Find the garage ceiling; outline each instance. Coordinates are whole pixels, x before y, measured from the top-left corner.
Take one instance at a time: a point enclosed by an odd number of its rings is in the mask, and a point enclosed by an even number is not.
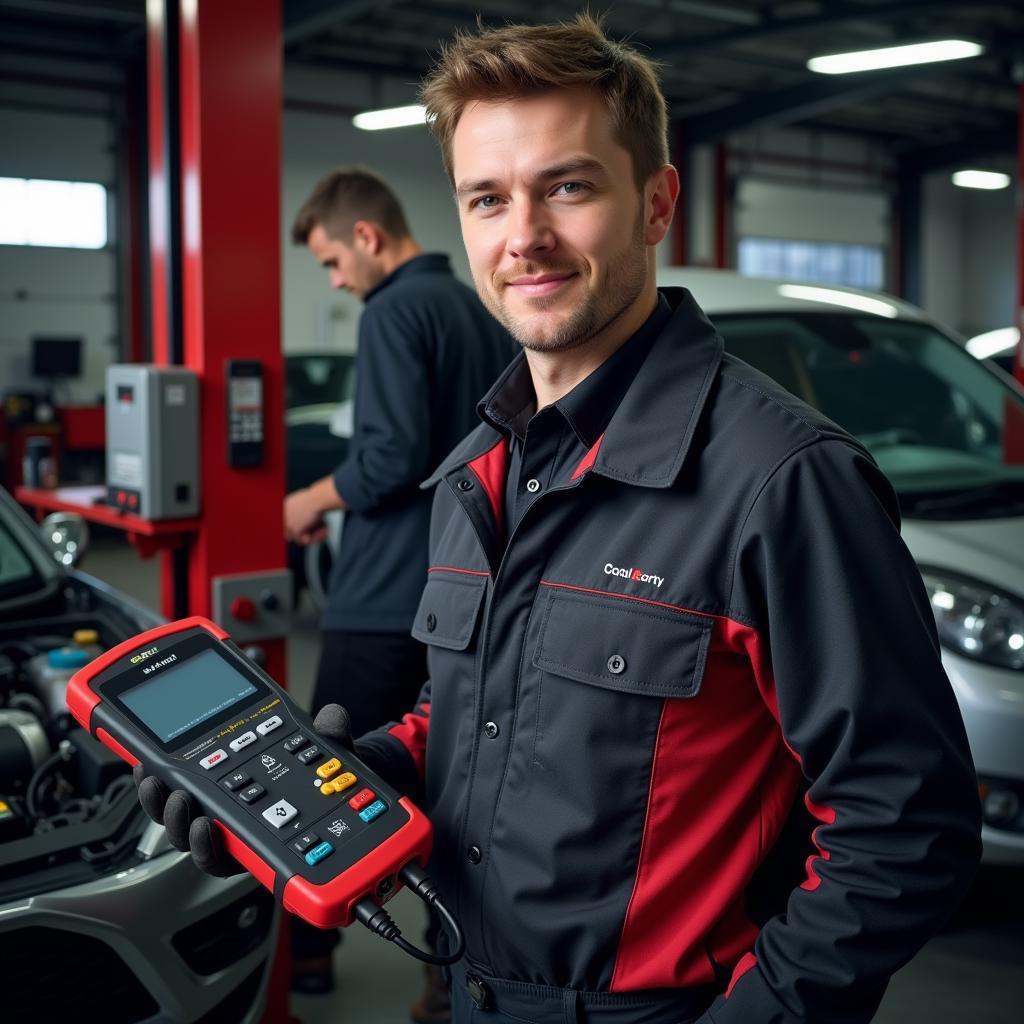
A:
[[[772,3],[755,0],[610,0],[604,5],[611,34],[629,37],[660,61],[671,113],[690,142],[715,142],[733,131],[767,125],[800,125],[851,133],[883,142],[894,157],[926,170],[948,162],[1015,150],[1018,93],[1015,75],[1024,75],[1024,0],[794,0]],[[285,57],[288,65],[351,69],[414,81],[428,68],[439,44],[457,28],[473,29],[478,13],[486,24],[570,18],[583,4],[576,2],[525,3],[518,0],[347,0],[284,0]],[[0,0],[0,82],[27,82],[47,78],[30,69],[57,58],[117,67],[142,59],[144,32],[144,0]],[[842,76],[821,76],[805,70],[809,56],[946,37],[969,38],[986,44],[986,54],[969,60]],[[112,89],[118,77],[97,77]]]

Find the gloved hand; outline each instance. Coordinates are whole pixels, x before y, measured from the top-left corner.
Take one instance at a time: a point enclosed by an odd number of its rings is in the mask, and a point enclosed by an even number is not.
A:
[[[154,822],[165,826],[168,839],[175,848],[183,852],[191,852],[194,862],[205,873],[220,877],[228,877],[246,870],[226,851],[221,834],[208,817],[199,814],[197,803],[189,793],[183,790],[168,791],[166,786],[155,777],[145,775],[143,767],[140,763],[133,770],[140,802],[145,812]],[[346,709],[337,704],[327,704],[319,711],[314,720],[314,729],[323,736],[354,752],[350,716]]]

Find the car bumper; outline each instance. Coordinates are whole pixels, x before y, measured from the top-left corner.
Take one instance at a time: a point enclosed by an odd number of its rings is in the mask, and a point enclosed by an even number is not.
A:
[[[17,951],[22,942],[45,952],[47,940],[72,952],[78,947],[104,965],[112,965],[118,983],[138,993],[138,985],[152,998],[144,1000],[139,993],[138,1005],[148,1007],[145,1013],[132,1019],[152,1024],[191,1024],[212,1011],[221,1019],[253,1024],[261,1018],[279,916],[272,904],[260,914],[255,908],[264,892],[247,873],[230,879],[211,878],[198,871],[188,855],[172,851],[122,871],[96,880],[0,906],[0,944]],[[240,958],[209,971],[209,962],[195,971],[186,960],[198,962],[190,946],[185,954],[179,933],[198,924],[199,942],[216,945],[216,935],[207,934],[202,924],[220,911],[238,927],[260,928],[239,942]],[[104,985],[116,982],[111,978],[98,980],[86,990],[64,991],[69,1017],[105,1018]],[[10,997],[10,986],[58,984],[62,977],[71,982],[67,958],[64,969],[36,958],[32,975],[12,979],[5,968],[5,1003]]]
[[[943,662],[959,703],[978,775],[986,779],[1004,780],[1019,792],[1024,790],[1024,673],[998,668],[967,659],[943,649]],[[990,864],[1024,864],[1024,815],[1020,815],[1011,828],[995,827],[989,822],[984,825],[982,835],[984,845],[983,862]]]

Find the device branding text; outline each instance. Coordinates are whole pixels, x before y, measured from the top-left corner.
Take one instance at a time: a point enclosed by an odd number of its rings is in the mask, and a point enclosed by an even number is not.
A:
[[[143,669],[143,673],[146,675],[150,674],[167,665],[177,661],[179,657],[175,654],[171,654],[165,658],[148,666]]]
[[[134,656],[130,659],[132,665],[137,664],[157,653],[158,648],[155,646]]]

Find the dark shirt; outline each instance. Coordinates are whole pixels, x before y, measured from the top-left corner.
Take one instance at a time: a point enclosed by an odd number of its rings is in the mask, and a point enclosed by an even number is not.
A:
[[[660,294],[654,311],[636,333],[595,370],[559,400],[539,411],[528,364],[523,356],[515,362],[479,404],[480,416],[509,438],[509,459],[505,490],[505,511],[506,536],[510,536],[526,509],[538,495],[555,484],[569,479],[580,462],[599,440],[661,331],[671,318],[671,308]]]
[[[516,348],[504,329],[487,313],[474,292],[454,277],[446,254],[424,254],[404,263],[369,293],[359,326],[352,448],[348,457],[334,472],[335,487],[348,506],[338,559],[333,571],[321,627],[332,630],[409,633],[426,576],[431,497],[417,486],[476,423],[475,404],[512,357]]]

